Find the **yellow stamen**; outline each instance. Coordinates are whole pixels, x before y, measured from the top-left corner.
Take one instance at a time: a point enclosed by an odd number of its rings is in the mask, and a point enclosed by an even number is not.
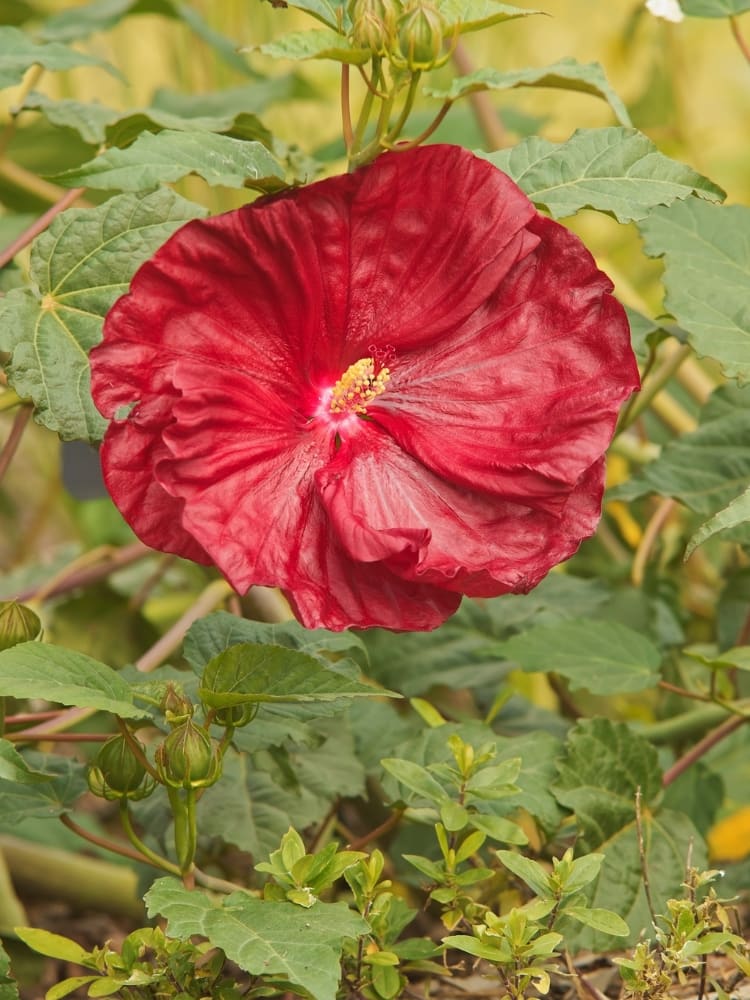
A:
[[[364,414],[368,403],[377,396],[383,393],[390,378],[390,370],[383,366],[376,374],[375,361],[371,356],[359,360],[350,366],[335,384],[331,392],[330,411],[335,414],[347,413]]]

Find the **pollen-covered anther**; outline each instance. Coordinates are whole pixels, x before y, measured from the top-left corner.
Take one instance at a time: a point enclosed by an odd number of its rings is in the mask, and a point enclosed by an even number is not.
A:
[[[331,391],[330,406],[331,413],[336,414],[350,413],[355,414],[364,414],[368,403],[383,393],[390,378],[390,369],[382,366],[376,373],[376,362],[371,356],[359,360],[350,366],[336,383]]]

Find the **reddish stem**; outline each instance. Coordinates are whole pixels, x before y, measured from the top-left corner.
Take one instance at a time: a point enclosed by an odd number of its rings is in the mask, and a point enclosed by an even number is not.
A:
[[[341,108],[343,135],[347,152],[351,150],[354,139],[351,116],[350,97],[350,67],[347,63],[343,63],[341,69]]]
[[[730,26],[734,38],[739,48],[747,62],[750,63],[750,47],[741,32],[739,26],[737,18],[734,16],[729,16]]]
[[[9,435],[0,453],[0,480],[1,482],[18,448],[24,431],[28,423],[32,413],[32,407],[29,405],[22,405],[16,414]]]
[[[694,763],[725,738],[750,720],[746,715],[736,715],[729,718],[701,740],[673,764],[663,775],[662,784],[665,789],[681,775]]]
[[[73,204],[85,190],[82,186],[68,190],[64,195],[7,247],[4,251],[0,252],[0,269],[10,262],[17,253],[23,249],[45,230],[55,217]]]
[[[29,737],[28,733],[22,731],[16,733],[6,734],[5,738],[12,742],[68,742],[72,743],[95,742],[104,743],[110,738],[110,734],[82,733],[70,733],[64,732],[46,735],[42,734],[35,737]]]
[[[114,552],[110,558],[100,564],[86,567],[73,572],[50,590],[44,597],[51,598],[99,581],[119,569],[138,561],[146,556],[151,555],[153,551],[140,542],[135,542]],[[35,586],[26,589],[15,595],[1,599],[15,599],[19,601],[27,600],[35,596],[39,588]]]

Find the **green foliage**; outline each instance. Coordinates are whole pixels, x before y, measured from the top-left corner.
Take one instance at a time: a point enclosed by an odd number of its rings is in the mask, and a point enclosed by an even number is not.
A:
[[[277,159],[259,142],[236,139],[230,136],[192,130],[188,132],[165,128],[158,133],[144,132],[126,149],[112,148],[89,162],[55,175],[53,180],[70,188],[81,185],[102,190],[141,191],[152,189],[163,183],[176,181],[190,174],[196,174],[210,184],[236,188],[250,187],[262,190],[275,189],[283,185],[284,171]]]
[[[49,700],[60,704],[107,711],[125,718],[143,718],[145,713],[134,705],[130,687],[110,667],[85,655],[56,646],[34,642],[21,644],[0,653],[0,695],[34,699],[42,689]]]
[[[427,88],[425,92],[431,96],[447,99],[452,101],[472,93],[485,90],[506,90],[521,87],[541,87],[586,93],[607,101],[621,124],[627,127],[631,124],[627,109],[608,83],[601,65],[597,63],[581,64],[572,59],[563,59],[555,64],[541,68],[532,68],[503,72],[492,69],[481,69],[455,79],[448,89]]]
[[[0,1000],[18,1000],[19,996],[16,980],[9,974],[10,970],[10,964],[7,954],[0,943]]]
[[[104,60],[75,50],[58,42],[50,42],[41,44],[33,42],[26,33],[15,27],[9,26],[0,26],[0,89],[20,84],[27,70],[34,65],[39,65],[49,70],[57,71],[82,66],[94,66],[99,67],[116,76],[121,76],[118,70]]]
[[[750,0],[681,0],[681,6],[685,15],[698,17],[715,18],[734,16],[750,10]]]
[[[485,155],[492,162],[511,177],[538,206],[545,208],[555,219],[572,215],[585,207],[609,213],[622,223],[645,219],[658,206],[685,199],[694,194],[709,201],[722,200],[725,192],[694,170],[665,156],[648,137],[632,128],[612,127],[600,129],[580,129],[565,143],[553,143],[537,136],[530,137],[509,149]]]
[[[666,291],[665,307],[688,332],[688,339],[698,354],[717,359],[727,376],[743,383],[750,380],[750,322],[747,315],[746,305],[750,289],[750,208],[741,205],[719,206],[691,200],[655,210],[639,227],[644,237],[644,250],[650,257],[663,257],[665,267],[663,280]]]
[[[368,923],[341,903],[316,902],[314,913],[292,903],[260,900],[242,892],[234,893],[216,906],[203,892],[187,890],[174,879],[158,879],[146,895],[149,916],[161,915],[167,919],[169,933],[176,938],[188,938],[195,934],[206,938],[210,945],[219,948],[242,969],[255,975],[263,975],[269,983],[287,984],[304,989],[316,1000],[335,1000],[340,974],[340,957],[344,940],[368,932]]]
[[[7,377],[20,396],[34,401],[36,419],[65,439],[100,440],[107,425],[90,400],[88,352],[101,338],[102,320],[112,304],[125,290],[137,267],[184,222],[204,214],[204,210],[164,188],[140,199],[132,195],[119,196],[92,210],[71,209],[59,216],[33,246],[30,269],[34,287],[15,289],[0,302],[0,351],[12,353]]]

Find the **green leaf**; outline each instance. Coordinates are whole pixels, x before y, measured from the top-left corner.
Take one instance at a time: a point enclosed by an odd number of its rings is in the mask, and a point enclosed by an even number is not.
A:
[[[533,135],[512,148],[482,155],[512,178],[535,204],[547,209],[554,218],[569,216],[586,207],[610,214],[622,223],[643,219],[657,206],[667,205],[695,194],[710,201],[721,201],[725,195],[722,190],[693,169],[662,154],[648,137],[631,128],[578,129],[567,142],[557,144]]]
[[[469,817],[469,825],[477,830],[482,832],[492,839],[501,842],[522,846],[528,843],[528,838],[525,832],[516,824],[502,817],[487,814],[473,813]]]
[[[88,976],[81,976],[69,977],[57,983],[48,990],[45,995],[45,1000],[60,1000],[79,988],[99,980],[99,975],[90,975]],[[0,1000],[2,1000],[2,994],[0,994]]]
[[[549,878],[545,870],[537,863],[532,860],[514,852],[500,849],[495,852],[503,865],[532,889],[536,895],[544,897],[551,895]]]
[[[582,64],[573,59],[567,58],[545,67],[523,69],[504,72],[488,68],[484,68],[454,79],[449,89],[426,88],[424,92],[430,96],[452,101],[477,91],[514,89],[518,87],[542,87],[587,93],[607,101],[614,112],[617,119],[623,126],[630,126],[631,122],[625,105],[611,87],[599,63]]]
[[[681,0],[681,7],[685,15],[698,17],[715,18],[734,16],[750,10],[750,0]]]
[[[644,239],[644,250],[649,257],[664,257],[665,307],[688,332],[688,340],[698,353],[718,360],[727,376],[744,382],[750,380],[750,251],[750,208],[742,205],[711,205],[696,199],[658,209],[639,226]]]
[[[294,650],[254,643],[243,643],[231,647],[211,660],[204,670],[199,691],[200,699],[211,708],[221,708],[257,702],[292,703],[300,702],[329,701],[345,698],[382,696],[389,693],[350,678],[324,665],[320,660]]]
[[[19,1000],[18,986],[15,980],[10,975],[10,961],[0,941],[0,1000]]]
[[[553,671],[567,678],[574,690],[583,687],[595,694],[609,694],[639,691],[654,686],[658,680],[661,655],[658,649],[643,635],[619,623],[584,619],[576,619],[556,624],[537,627],[513,637],[502,644],[502,650],[508,659],[515,661],[526,671]]]
[[[443,803],[448,797],[447,793],[432,775],[425,768],[410,760],[395,758],[386,758],[380,762],[387,772],[395,777],[399,783],[420,797],[437,804]]]
[[[82,66],[94,66],[102,68],[112,75],[124,81],[122,74],[108,62],[93,56],[78,52],[68,46],[55,42],[39,44],[18,28],[7,26],[0,26],[0,89],[17,85],[21,83],[26,72],[32,65],[39,65],[48,70],[65,70]]]
[[[30,762],[51,775],[48,781],[32,785],[7,782],[0,783],[0,828],[3,832],[14,833],[23,820],[33,818],[45,820],[55,818],[70,811],[76,801],[88,789],[83,766],[71,760],[58,757],[47,757],[41,754],[27,754]]]
[[[724,386],[714,392],[701,412],[697,429],[667,443],[656,460],[647,465],[626,483],[610,491],[609,498],[631,500],[652,492],[677,499],[698,514],[711,515],[725,507],[750,485],[750,451],[746,445],[750,436],[750,389],[741,389],[734,386]]]
[[[276,58],[290,59],[295,61],[311,59],[328,59],[348,64],[363,65],[372,57],[369,49],[357,48],[350,43],[346,36],[334,30],[324,28],[290,33],[257,47],[264,55]]]
[[[43,955],[91,968],[96,967],[89,954],[76,942],[61,935],[43,929],[27,927],[19,927],[14,930],[19,938],[32,949]]]
[[[610,936],[625,937],[630,936],[630,929],[627,923],[619,916],[610,910],[598,908],[590,908],[583,906],[565,907],[564,915],[573,919],[586,926]]]
[[[0,351],[13,352],[7,376],[20,396],[31,399],[36,407],[36,420],[67,439],[100,440],[107,425],[91,401],[88,352],[101,338],[102,319],[116,299],[125,292],[135,271],[182,223],[206,213],[204,209],[164,188],[144,197],[129,195],[114,198],[95,209],[71,209],[61,214],[32,246],[30,273],[35,289],[15,289],[0,302]]]
[[[723,531],[733,528],[750,521],[750,487],[729,504],[718,512],[701,526],[690,538],[686,547],[684,558],[688,559],[694,550],[710,538]]]
[[[283,181],[284,172],[280,163],[260,142],[239,140],[228,136],[196,131],[185,132],[165,129],[157,133],[144,132],[126,149],[111,148],[85,164],[52,176],[56,182],[69,187],[84,186],[103,190],[144,191],[162,184],[176,181],[190,174],[196,174],[210,184],[236,188],[253,187],[261,190],[278,185],[279,180]]]
[[[104,144],[106,137],[106,128],[121,117],[121,113],[98,102],[83,102],[72,99],[55,99],[37,92],[31,92],[23,103],[23,110],[37,110],[43,113],[50,123],[59,127],[73,128],[85,142],[94,145]]]
[[[134,706],[130,687],[108,666],[81,653],[45,643],[28,642],[19,644],[0,653],[0,696],[11,696],[17,698],[36,698],[42,693],[47,700],[64,705],[91,708],[109,712],[124,718],[144,718],[147,714]]]
[[[706,851],[700,835],[687,816],[659,807],[662,777],[655,748],[626,725],[603,719],[582,721],[571,731],[566,746],[566,756],[558,763],[559,777],[552,790],[563,805],[573,810],[582,833],[581,847],[587,851],[596,851],[604,855],[600,876],[587,892],[592,907],[618,911],[626,920],[630,929],[629,942],[633,942],[652,925],[644,889],[635,813],[636,790],[641,789],[643,835],[652,896],[656,912],[665,912],[667,899],[681,896],[685,862],[691,841],[693,864],[699,867],[706,865]],[[618,946],[608,932],[590,928],[574,934],[570,947],[600,950]]]
[[[0,739],[0,780],[4,780],[24,784],[35,784],[41,781],[49,781],[51,775],[38,772],[30,768],[26,760],[16,749],[14,744],[4,739]]]
[[[217,906],[201,891],[187,889],[175,879],[162,878],[155,882],[145,897],[149,916],[163,915],[167,920],[169,936],[179,938],[202,935],[215,947],[221,948],[229,959],[251,974],[281,978],[309,992],[313,1000],[335,1000],[341,972],[340,957],[344,938],[356,938],[369,932],[369,925],[343,903],[316,903],[312,911],[284,902],[264,901],[241,892],[234,893]]]
[[[438,0],[436,5],[446,24],[445,34],[450,35],[456,27],[461,34],[519,18],[543,13],[542,11],[522,8],[490,0]]]
[[[351,23],[347,10],[346,0],[288,0],[288,6],[307,12],[320,21],[331,28],[338,29],[339,25],[344,29],[350,28]]]
[[[507,952],[483,943],[476,938],[468,935],[449,935],[443,939],[443,944],[448,947],[452,947],[476,957],[501,964],[506,964],[510,956]]]

